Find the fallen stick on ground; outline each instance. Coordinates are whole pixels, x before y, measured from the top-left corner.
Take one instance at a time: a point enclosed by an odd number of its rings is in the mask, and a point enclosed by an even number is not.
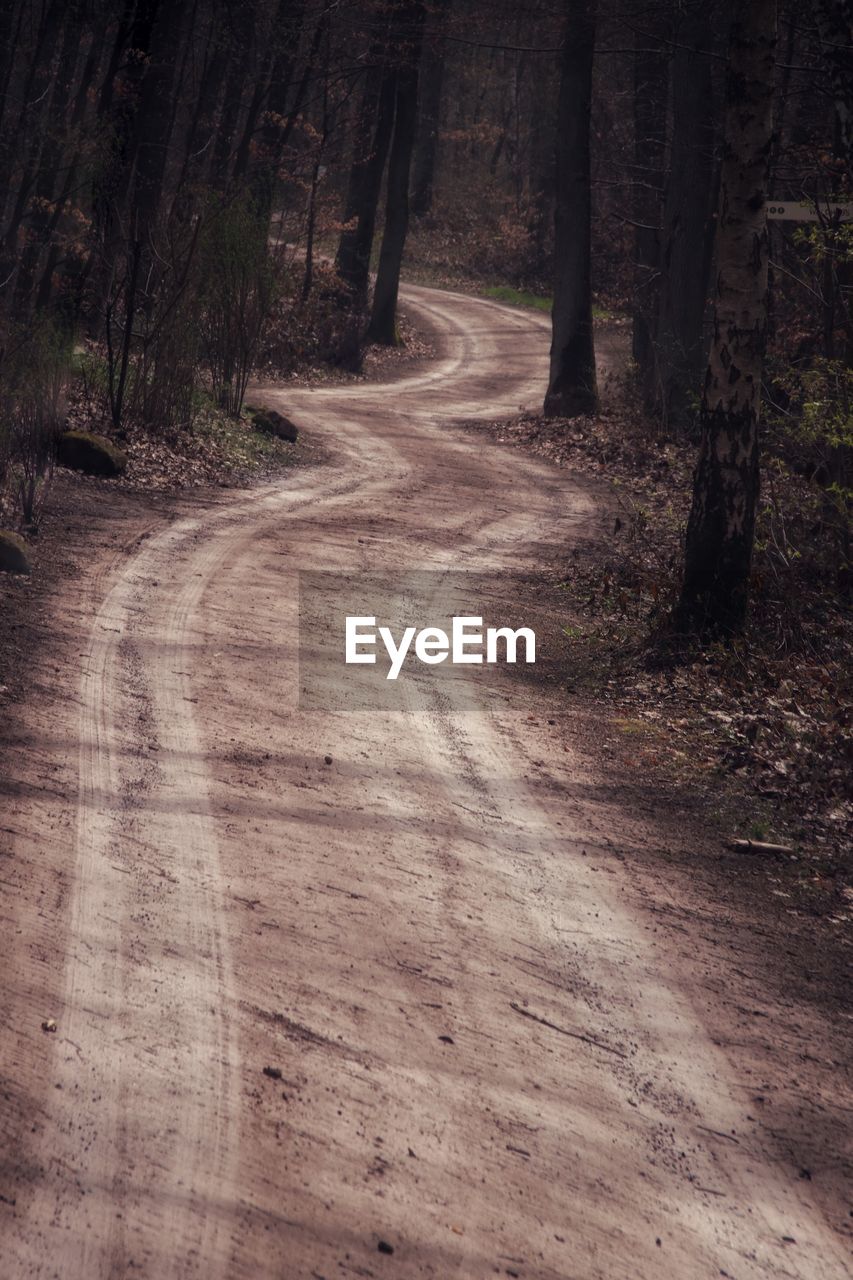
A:
[[[562,1027],[534,1014],[513,1002],[510,1002],[510,1007],[520,1015],[525,1017],[566,1036],[582,1041],[602,1050],[624,1059],[628,1056],[620,1050],[603,1043],[595,1038],[582,1033],[575,1032]]]
[[[729,843],[732,848],[745,852],[767,853],[777,855],[791,855],[796,851],[790,846],[747,839],[733,839]]]

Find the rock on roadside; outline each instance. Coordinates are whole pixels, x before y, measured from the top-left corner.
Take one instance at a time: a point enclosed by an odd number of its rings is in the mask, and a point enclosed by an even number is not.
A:
[[[246,406],[247,413],[252,417],[254,427],[261,432],[292,443],[296,442],[298,438],[298,428],[288,418],[274,410],[250,406]]]
[[[61,465],[93,476],[114,477],[123,474],[126,469],[128,461],[127,455],[104,436],[78,430],[64,432],[58,443],[58,460]]]
[[[18,574],[28,575],[31,571],[31,563],[27,546],[23,538],[13,532],[0,530],[0,571]]]

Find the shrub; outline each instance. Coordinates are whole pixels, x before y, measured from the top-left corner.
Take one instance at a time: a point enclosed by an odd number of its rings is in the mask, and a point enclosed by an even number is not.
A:
[[[853,501],[853,369],[843,360],[813,357],[808,368],[788,367],[777,371],[773,387],[773,399],[776,403],[777,416],[773,419],[783,451],[794,468],[818,484],[822,495],[822,521],[842,559],[841,570],[849,568],[851,545],[851,505]],[[784,402],[784,412],[779,412],[779,401]]]
[[[203,348],[215,397],[223,408],[234,417],[239,417],[249,379],[256,363],[266,325],[272,312],[277,290],[276,269],[268,244],[268,228],[265,220],[258,217],[248,196],[243,195],[208,216],[202,237],[200,263],[200,328]]]
[[[200,222],[188,224],[174,224],[164,238],[153,269],[143,272],[143,246],[138,242],[128,243],[114,275],[105,309],[106,375],[104,388],[114,429],[121,437],[132,420],[164,436],[192,425],[198,376],[198,351],[195,320],[198,262],[197,255]]]
[[[294,270],[282,274],[273,310],[266,328],[258,359],[259,366],[278,374],[287,374],[307,365],[326,364],[357,372],[361,361],[360,340],[366,317],[349,305],[349,299],[331,264],[318,260],[313,270],[313,286],[307,296],[303,296],[302,281]]]
[[[0,443],[0,479],[4,508],[27,524],[36,524],[48,493],[53,472],[56,442],[64,424],[70,360],[70,344],[66,335],[48,323],[16,335],[3,369],[2,418],[4,430]]]

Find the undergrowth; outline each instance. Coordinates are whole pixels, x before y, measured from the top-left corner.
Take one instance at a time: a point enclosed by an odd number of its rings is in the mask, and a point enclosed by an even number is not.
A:
[[[600,483],[608,530],[594,545],[577,546],[557,564],[548,586],[560,626],[562,679],[571,690],[591,692],[610,711],[616,731],[632,744],[628,754],[638,769],[659,770],[706,794],[709,807],[724,804],[732,834],[747,835],[756,829],[808,852],[820,876],[849,877],[853,811],[850,779],[853,774],[853,630],[846,587],[839,574],[837,529],[820,490],[778,456],[770,457],[759,511],[749,630],[738,642],[684,655],[678,663],[663,659],[655,640],[676,599],[696,446],[660,435],[635,414],[619,408],[594,419],[548,420],[527,414],[502,423],[480,424],[500,443],[533,451]]]

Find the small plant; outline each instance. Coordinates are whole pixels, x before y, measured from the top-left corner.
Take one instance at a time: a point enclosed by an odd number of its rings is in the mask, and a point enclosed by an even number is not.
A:
[[[552,301],[550,297],[537,294],[508,285],[488,286],[483,292],[486,297],[512,305],[530,308],[550,313],[552,306]]]
[[[48,493],[53,473],[56,442],[65,420],[65,403],[70,363],[70,346],[65,335],[52,325],[47,323],[18,336],[4,368],[4,391],[2,397],[3,434],[0,438],[0,481],[4,505],[26,525],[36,525]]]
[[[269,250],[266,222],[254,210],[248,197],[244,196],[215,211],[208,219],[201,247],[201,306],[200,321],[203,345],[215,397],[223,408],[234,417],[239,417],[247,387],[276,298],[277,286],[275,266]]]
[[[849,566],[851,551],[851,508],[853,504],[853,370],[844,360],[815,357],[807,369],[790,368],[778,372],[775,380],[776,394],[781,392],[786,404],[786,412],[777,423],[783,432],[786,449],[795,467],[818,485],[822,495],[823,523],[833,538],[845,564]]]

